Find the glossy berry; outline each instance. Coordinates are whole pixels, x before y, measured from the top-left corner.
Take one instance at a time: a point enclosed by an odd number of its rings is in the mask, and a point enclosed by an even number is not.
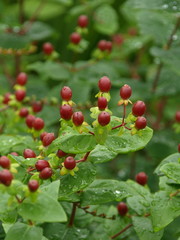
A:
[[[106,41],[106,50],[110,52],[112,51],[112,42],[110,41]]]
[[[77,112],[73,113],[72,118],[72,120],[75,126],[79,126],[82,125],[83,121],[84,123],[84,117],[83,113],[79,111],[80,112]]]
[[[147,182],[148,178],[148,177],[145,172],[141,172],[139,173],[135,176],[135,179],[138,184],[139,182],[139,184],[144,186]]]
[[[34,192],[39,188],[39,184],[37,180],[30,180],[28,183],[28,187],[30,191],[30,192]]]
[[[41,111],[43,107],[43,104],[39,101],[35,102],[33,102],[32,105],[32,109],[34,113],[36,113]]]
[[[98,83],[99,88],[101,92],[109,92],[111,88],[111,83],[110,79],[106,76],[104,76],[101,78],[100,79]]]
[[[127,207],[126,203],[122,202],[119,202],[117,206],[118,213],[122,216],[125,216],[128,211],[128,207]]]
[[[64,167],[67,169],[71,170],[75,168],[76,167],[76,163],[75,159],[71,156],[70,156],[66,158],[64,162]]]
[[[26,118],[26,126],[27,124],[28,128],[32,128],[33,127],[33,123],[36,118],[34,118],[36,117],[32,115],[28,115]]]
[[[88,23],[88,17],[85,15],[81,15],[80,17],[79,15],[78,22],[78,27],[79,25],[82,29],[83,28],[87,27]]]
[[[145,113],[146,109],[146,106],[144,102],[142,101],[138,101],[135,103],[134,104],[132,108],[132,112],[134,116],[141,116]]]
[[[107,112],[104,111],[102,112],[98,115],[98,121],[101,126],[107,126],[105,125],[109,124],[110,120],[110,114]]]
[[[16,83],[23,86],[24,85],[27,83],[27,78],[28,80],[27,74],[24,72],[20,72],[22,73],[19,73],[16,79]]]
[[[44,54],[48,55],[52,55],[51,54],[54,50],[54,49],[53,45],[49,42],[47,42],[43,44],[43,50]]]
[[[5,156],[1,156],[0,159],[0,165],[2,168],[6,168],[9,169],[10,167],[11,162],[10,162],[9,158],[8,158]]]
[[[0,183],[1,183],[7,186],[11,186],[10,185],[13,179],[13,175],[12,174],[9,170],[5,169],[4,168],[1,172],[0,170]]]
[[[71,34],[70,37],[70,41],[74,44],[79,44],[79,43],[81,40],[81,35],[79,33],[75,32]]]
[[[19,91],[18,89],[15,93],[16,100],[21,102],[22,100],[23,102],[23,98],[24,99],[26,95],[26,91],[24,90],[19,89]]]
[[[61,118],[65,119],[66,120],[70,120],[73,113],[73,110],[71,106],[67,104],[65,104],[60,107],[60,112]]]
[[[48,146],[52,143],[55,138],[55,137],[54,133],[48,133],[43,137],[42,144],[43,142],[43,146]]]
[[[131,94],[132,94],[132,90],[130,86],[126,84],[122,87],[121,86],[120,93],[121,98],[125,100],[130,98]]]
[[[100,40],[98,43],[98,47],[101,51],[105,51],[107,48],[107,41],[105,40]]]
[[[63,100],[67,101],[71,100],[72,96],[72,91],[68,86],[64,86],[61,90],[60,95]]]
[[[143,129],[147,126],[147,122],[146,118],[142,117],[138,117],[136,121],[135,120],[135,125],[136,129]]]
[[[68,154],[59,149],[56,154],[59,158],[60,158],[64,157]]]
[[[177,111],[175,117],[176,121],[179,122],[180,122],[180,111]]]
[[[27,117],[29,113],[28,109],[24,107],[25,108],[21,108],[19,112],[19,116],[22,118],[23,118]]]
[[[35,152],[33,150],[29,149],[25,149],[23,153],[24,158],[35,158],[36,156]]]
[[[45,160],[38,160],[35,165],[35,167],[37,170],[38,171],[42,171],[44,168],[49,167],[50,167],[49,162]]]
[[[47,133],[48,132],[46,132],[44,132],[40,134],[40,138],[42,142],[44,137]]]
[[[98,105],[97,103],[99,110],[104,110],[107,106],[108,103],[106,98],[104,97],[99,97],[98,100]]]
[[[44,120],[40,118],[36,118],[33,122],[33,128],[38,131],[42,130],[44,127]]]
[[[12,152],[9,154],[16,156],[18,156],[18,153],[16,152]]]
[[[4,96],[3,101],[4,104],[8,104],[8,103],[10,100],[10,96],[11,94],[10,93],[6,93]]]
[[[45,180],[51,177],[53,173],[52,169],[48,167],[44,168],[40,173],[39,176],[40,178]]]

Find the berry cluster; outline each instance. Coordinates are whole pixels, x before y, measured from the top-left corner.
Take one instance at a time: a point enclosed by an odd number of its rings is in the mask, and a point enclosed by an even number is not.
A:
[[[112,42],[111,41],[101,40],[98,42],[98,47],[101,51],[105,52],[103,51],[106,51],[110,53],[112,50]]]

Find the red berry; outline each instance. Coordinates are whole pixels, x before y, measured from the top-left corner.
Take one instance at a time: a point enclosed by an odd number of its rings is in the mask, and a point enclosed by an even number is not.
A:
[[[36,118],[33,122],[33,128],[38,131],[42,130],[44,127],[44,120],[40,118]]]
[[[110,52],[112,51],[112,42],[111,41],[107,41],[106,44],[106,50]]]
[[[180,111],[177,111],[175,117],[176,121],[179,122],[180,122]]]
[[[84,123],[84,117],[82,113],[83,112],[76,112],[75,113],[74,112],[72,116],[73,124],[74,122],[75,126],[79,126],[82,125],[83,121]]]
[[[100,40],[98,43],[98,47],[101,51],[105,51],[107,48],[107,41],[105,40]]]
[[[54,133],[47,133],[43,138],[42,142],[44,147],[45,146],[46,146],[50,145],[55,138],[55,137]]]
[[[131,94],[132,94],[132,90],[130,86],[126,84],[122,87],[121,86],[120,93],[121,98],[125,100],[130,98]]]
[[[60,107],[60,112],[61,118],[65,119],[66,120],[70,120],[73,113],[73,110],[71,106],[67,104],[65,104]]]
[[[29,113],[28,109],[24,107],[25,108],[21,108],[19,112],[19,116],[23,118],[24,118],[25,116],[26,118]]]
[[[13,175],[12,174],[9,170],[5,169],[4,168],[1,172],[0,170],[0,182],[5,185],[8,186],[10,185],[13,179]]]
[[[37,102],[32,103],[32,109],[34,113],[40,112],[42,110],[43,106],[43,104],[39,101]]]
[[[40,172],[39,177],[42,179],[47,179],[51,177],[53,173],[52,169],[48,167],[45,168]]]
[[[82,28],[83,28],[87,27],[88,23],[88,17],[85,15],[81,15],[80,17],[79,15],[78,21],[78,25]]]
[[[26,118],[26,125],[30,128],[34,127],[33,126],[33,123],[35,120],[36,119],[35,116],[32,115],[28,115]]]
[[[109,124],[110,120],[110,114],[107,112],[104,111],[102,112],[98,115],[98,121],[101,126],[107,126],[105,125]]]
[[[71,34],[70,37],[70,41],[74,44],[79,44],[79,43],[81,40],[81,35],[79,33],[75,32]]]
[[[135,178],[137,183],[139,183],[139,184],[144,186],[147,182],[148,178],[148,177],[145,172],[141,172],[139,173],[135,176]]]
[[[106,98],[104,97],[99,97],[98,100],[98,106],[99,110],[104,110],[107,106],[108,103]]]
[[[51,54],[54,50],[54,49],[53,45],[49,42],[47,42],[43,44],[43,50],[44,54],[48,55],[52,55]]]
[[[116,45],[120,45],[119,46],[123,44],[124,40],[124,39],[123,35],[119,34],[117,34],[113,36],[113,41]]]
[[[16,99],[21,102],[22,100],[23,102],[23,98],[24,99],[26,95],[26,92],[27,91],[23,90],[20,89],[16,91],[15,94]]]
[[[126,203],[122,202],[119,202],[117,206],[118,211],[121,216],[125,216],[128,211],[128,207],[127,207]]]
[[[56,154],[59,158],[61,158],[67,155],[68,154],[62,151],[63,150],[58,150]]]
[[[67,101],[71,100],[72,96],[72,91],[68,86],[64,86],[61,90],[60,94],[62,99],[66,101]]]
[[[29,149],[25,149],[23,153],[24,158],[35,158],[36,156],[35,152],[33,150]]]
[[[34,192],[39,188],[39,184],[37,180],[30,180],[28,183],[28,187],[30,191],[30,192]]]
[[[9,158],[8,158],[5,156],[1,156],[0,159],[0,165],[1,167],[9,169],[10,167],[11,162],[10,162]]]
[[[16,156],[18,156],[18,153],[16,152],[12,152],[9,154]]]
[[[27,78],[28,80],[27,74],[24,72],[20,72],[22,73],[19,73],[16,79],[17,84],[22,85],[22,86],[26,84],[27,82]]]
[[[45,160],[38,160],[35,165],[35,167],[37,170],[38,171],[42,171],[44,168],[49,167],[50,167],[49,162]]]
[[[106,76],[104,76],[99,80],[98,85],[101,92],[109,92],[111,88],[111,82],[109,78]]]
[[[138,129],[143,129],[147,126],[147,122],[146,118],[142,117],[138,117],[136,121],[135,122],[135,127]]]
[[[70,156],[66,158],[64,162],[64,167],[67,169],[71,170],[75,168],[76,167],[76,163],[75,159],[71,156]]]
[[[47,133],[48,132],[45,132],[41,133],[40,137],[41,141],[42,141],[44,137]]]
[[[11,94],[10,93],[6,93],[4,96],[3,102],[4,104],[8,104],[8,103],[10,100],[10,96]]]
[[[178,151],[180,154],[180,144],[178,144]]]
[[[134,104],[132,108],[132,112],[134,116],[141,116],[145,113],[146,109],[146,106],[144,102],[142,101],[138,101],[135,103]]]

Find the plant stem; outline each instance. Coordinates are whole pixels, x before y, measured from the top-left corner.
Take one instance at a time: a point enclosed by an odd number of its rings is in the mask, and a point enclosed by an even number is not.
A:
[[[123,115],[122,124],[124,124],[126,113],[126,106],[127,105],[123,104]]]
[[[116,234],[111,237],[111,239],[114,239],[120,235],[128,229],[134,225],[132,224],[128,224],[126,227]]]
[[[68,226],[71,227],[73,226],[74,222],[75,215],[78,202],[77,204],[76,202],[74,203],[73,204],[71,215]]]
[[[20,72],[21,58],[21,56],[19,55],[15,55],[15,76],[17,76]]]
[[[133,153],[132,154],[130,161],[130,178],[133,179],[134,179],[135,175],[136,167],[136,153],[135,152]]]
[[[24,0],[19,0],[19,20],[20,24],[23,24],[24,22]]]
[[[90,153],[90,152],[91,151],[87,152],[83,158],[79,160],[76,161],[76,163],[82,162],[86,161]]]

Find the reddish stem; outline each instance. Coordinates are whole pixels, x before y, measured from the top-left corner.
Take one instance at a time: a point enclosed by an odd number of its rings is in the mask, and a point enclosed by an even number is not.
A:
[[[128,224],[126,227],[116,234],[111,237],[111,239],[114,239],[120,235],[128,229],[134,225],[132,224]]]
[[[73,226],[74,222],[75,215],[77,206],[78,203],[73,203],[73,206],[70,219],[68,226],[71,227]]]
[[[83,158],[79,160],[76,161],[76,163],[82,162],[86,161],[90,153],[90,152],[91,151],[87,152]]]

